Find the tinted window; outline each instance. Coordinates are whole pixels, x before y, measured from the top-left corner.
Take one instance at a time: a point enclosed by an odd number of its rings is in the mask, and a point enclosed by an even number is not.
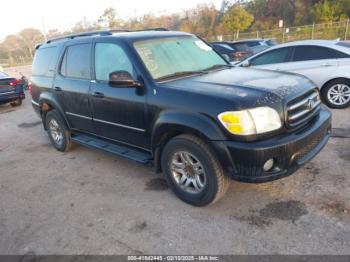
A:
[[[121,71],[121,70],[129,72],[132,75],[134,75],[133,65],[128,57],[124,51],[121,47],[115,44],[111,43],[97,43],[95,49],[95,65],[96,79],[98,80],[109,81],[109,74],[116,71]]]
[[[32,70],[32,74],[38,76],[53,76],[55,67],[58,57],[58,48],[56,47],[51,47],[47,48],[41,48],[36,51],[33,63]]]
[[[251,41],[243,43],[250,47],[258,46],[262,44],[258,41]]]
[[[335,50],[328,48],[316,46],[299,46],[295,48],[295,50],[293,60],[294,61],[305,61],[314,60],[331,59],[342,58],[347,57],[349,56],[345,54],[336,50]]]
[[[68,77],[86,79],[90,79],[91,76],[90,71],[90,60],[91,44],[80,44],[78,45],[69,46],[66,50],[64,58],[62,62],[61,67],[60,73],[64,76]]]
[[[271,64],[287,62],[290,60],[290,48],[279,48],[281,49],[273,50],[271,51],[263,54],[251,60],[250,61],[251,65],[260,65]]]
[[[244,52],[249,52],[250,50],[250,48],[248,47],[249,46],[243,43],[235,43],[237,44],[233,44],[229,45],[233,48],[234,48],[239,51]]]
[[[225,54],[234,53],[232,52],[236,51],[227,45],[217,44],[212,45],[214,46],[215,50],[221,53]]]

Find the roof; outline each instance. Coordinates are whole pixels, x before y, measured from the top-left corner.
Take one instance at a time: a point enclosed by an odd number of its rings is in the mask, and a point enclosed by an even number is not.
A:
[[[286,47],[289,46],[306,45],[313,45],[328,46],[332,46],[339,42],[338,40],[302,40],[298,41],[290,42],[279,45],[279,47],[286,46]]]
[[[50,39],[45,43],[40,44],[36,46],[36,49],[43,45],[52,44],[56,42],[63,42],[70,41],[76,39],[92,38],[92,37],[96,38],[107,37],[112,37],[131,40],[132,41],[142,40],[146,40],[156,38],[172,37],[181,36],[189,36],[193,35],[185,32],[171,31],[161,28],[154,29],[148,29],[137,31],[127,31],[129,30],[123,31],[118,30],[98,31],[88,32],[84,33],[74,34],[58,37],[59,38]]]

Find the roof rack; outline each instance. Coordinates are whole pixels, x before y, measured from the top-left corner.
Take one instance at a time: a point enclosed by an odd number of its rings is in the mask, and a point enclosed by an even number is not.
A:
[[[101,31],[94,31],[81,33],[68,35],[50,39],[45,43],[50,43],[66,39],[73,39],[79,37],[98,36],[105,36],[112,35],[113,33],[132,32],[152,31],[168,31],[168,29],[164,28],[148,28],[150,29],[146,29],[134,30],[135,31],[129,30],[120,30],[116,29]]]

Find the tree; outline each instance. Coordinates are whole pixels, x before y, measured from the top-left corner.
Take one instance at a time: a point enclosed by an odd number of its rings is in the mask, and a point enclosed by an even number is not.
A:
[[[117,14],[115,9],[112,7],[105,9],[103,13],[99,18],[98,22],[101,23],[107,23],[109,28],[112,29],[117,28],[119,24],[119,22],[117,18]]]
[[[313,13],[314,21],[318,23],[326,23],[334,21],[337,19],[336,16],[336,9],[335,5],[334,5],[327,1],[329,0],[322,0],[324,1],[315,4],[313,9]]]
[[[248,28],[252,23],[254,19],[255,18],[242,7],[239,5],[233,5],[224,15],[222,21],[222,26],[223,30],[227,33],[236,33],[238,38],[238,36],[239,32],[244,30]]]

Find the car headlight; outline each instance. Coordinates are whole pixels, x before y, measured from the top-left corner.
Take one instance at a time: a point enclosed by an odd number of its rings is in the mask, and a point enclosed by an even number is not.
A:
[[[279,129],[282,125],[278,112],[272,108],[268,107],[259,107],[251,109],[239,111],[232,111],[224,112],[218,115],[218,118],[224,127],[231,133],[237,135],[251,135],[260,134],[268,132]]]

